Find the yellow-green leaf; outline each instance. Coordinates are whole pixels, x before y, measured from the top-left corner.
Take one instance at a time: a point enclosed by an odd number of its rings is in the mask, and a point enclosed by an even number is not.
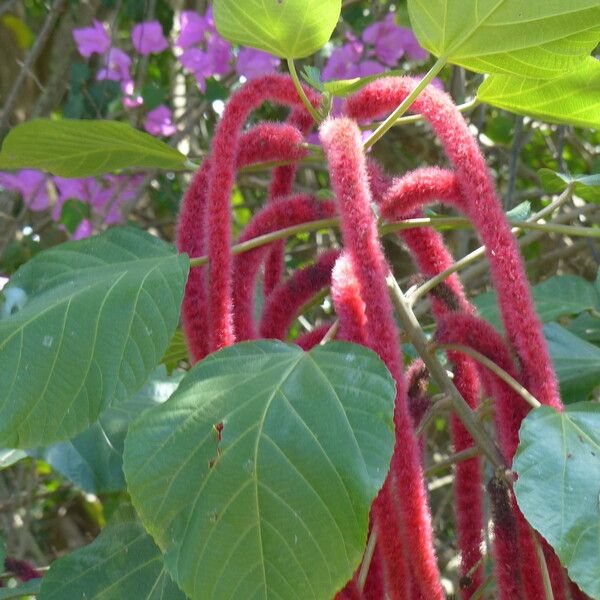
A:
[[[600,40],[600,3],[596,0],[543,0],[534,1],[512,0],[409,0],[408,4],[411,21],[416,35],[421,45],[434,54],[474,71],[517,75],[540,78],[551,78],[576,67],[582,58],[590,54]]]
[[[342,0],[214,0],[213,5],[215,23],[220,34],[233,43],[254,47],[280,57],[301,58],[314,53],[327,43],[339,19]]]

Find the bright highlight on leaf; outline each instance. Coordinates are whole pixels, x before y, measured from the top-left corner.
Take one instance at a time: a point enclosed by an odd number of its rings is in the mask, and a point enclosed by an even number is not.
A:
[[[302,58],[314,53],[327,43],[339,19],[341,10],[341,0],[214,0],[213,7],[215,22],[219,33],[231,42],[256,48],[284,58]]]
[[[600,40],[600,6],[597,0],[552,0],[534,1],[512,0],[409,0],[408,5],[411,22],[417,37],[422,46],[437,56],[475,71],[541,78],[551,78],[578,66],[582,58],[590,54]]]
[[[344,343],[330,343],[305,353],[299,347],[275,341],[257,341],[231,346],[204,359],[187,374],[176,393],[164,404],[143,414],[131,427],[125,443],[124,463],[128,488],[141,519],[163,551],[167,568],[191,599],[254,597],[331,599],[356,570],[366,544],[369,507],[386,476],[394,442],[392,415],[396,385],[381,360],[367,348]]]
[[[13,448],[29,448],[67,439],[87,428],[107,406],[126,400],[143,385],[163,355],[177,325],[189,262],[187,255],[178,255],[172,246],[140,230],[116,227],[99,236],[76,242],[69,242],[45,251],[29,261],[11,278],[9,290],[21,290],[25,297],[20,309],[0,320],[0,445]]]
[[[524,421],[520,431],[520,445],[512,467],[518,475],[515,492],[519,506],[526,518],[553,547],[572,579],[592,598],[600,597],[600,461],[600,405],[589,402],[568,406],[561,415],[547,406],[532,411]]]
[[[520,114],[536,117],[546,121],[599,129],[600,125],[600,61],[589,57],[584,61],[580,60],[576,68],[565,75],[552,79],[531,79],[517,76],[491,75],[479,88],[477,96],[480,101]]]
[[[86,177],[108,173],[127,168],[149,168],[175,170],[184,170],[188,168],[186,156],[161,141],[122,122],[97,120],[67,120],[33,119],[13,128],[5,139],[0,152],[0,169],[38,169],[62,177]]]

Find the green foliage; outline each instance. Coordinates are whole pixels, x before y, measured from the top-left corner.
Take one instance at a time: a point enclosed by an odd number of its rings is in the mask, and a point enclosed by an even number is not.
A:
[[[523,422],[520,432],[520,444],[512,466],[518,475],[514,488],[518,504],[527,519],[553,547],[571,577],[581,589],[594,598],[600,597],[600,512],[599,508],[600,456],[600,405],[588,401],[567,407],[561,415],[548,407],[542,407],[531,412]]]
[[[0,600],[9,600],[26,598],[30,598],[31,596],[39,593],[41,586],[42,579],[35,579],[27,582],[14,588],[0,588]]]
[[[477,72],[509,74],[527,77],[550,78],[579,67],[582,58],[590,54],[600,39],[600,7],[597,0],[546,0],[542,2],[524,2],[520,0],[408,0],[409,13],[415,33],[421,45],[439,57]]]
[[[97,422],[73,439],[65,442],[61,442],[30,453],[37,458],[42,459],[80,488],[88,492],[96,494],[119,491],[125,489],[125,481],[122,469],[122,456],[125,437],[130,423],[145,410],[166,401],[176,389],[182,377],[181,372],[169,377],[164,366],[157,368],[143,388],[132,398],[110,407],[101,413]]]
[[[478,90],[477,97],[480,101],[520,114],[536,117],[546,121],[600,129],[600,106],[598,100],[600,96],[600,61],[589,57],[584,61],[580,60],[567,74],[551,79],[539,79],[508,75],[490,75]]]
[[[165,365],[169,374],[183,361],[189,361],[189,355],[186,340],[183,331],[178,328],[175,332],[163,357],[160,362]]]
[[[281,57],[290,58],[303,58],[319,50],[329,39],[339,19],[341,10],[341,0],[246,0],[242,3],[237,0],[214,0],[213,7],[216,26],[220,34],[225,38],[234,43],[253,47]]]
[[[600,309],[600,287],[591,283],[580,277],[572,275],[559,275],[554,276],[539,284],[533,286],[533,295],[538,315],[543,322],[548,322],[566,315],[576,315],[588,310]],[[481,316],[490,322],[498,329],[502,329],[501,321],[497,306],[496,292],[487,292],[476,297],[473,302],[477,307]]]
[[[572,403],[587,400],[590,394],[600,383],[600,349],[578,337],[556,323],[549,323],[544,328],[545,335],[548,343],[550,352],[559,381],[563,402]]]
[[[191,369],[170,401],[143,414],[131,427],[125,442],[124,468],[132,500],[142,520],[163,551],[168,570],[191,599],[238,597],[242,589],[267,597],[291,598],[304,597],[328,599],[349,579],[359,563],[366,541],[370,505],[385,478],[394,442],[392,417],[395,384],[381,360],[368,349],[344,343],[331,343],[306,353],[297,347],[274,341],[257,341],[229,347],[208,357]]]
[[[62,600],[80,598],[89,600],[185,600],[185,596],[176,586],[164,568],[161,553],[151,538],[133,515],[118,514],[91,544],[55,561],[43,579],[38,600]]]
[[[545,191],[554,194],[558,194],[562,192],[570,185],[572,185],[574,194],[585,200],[600,203],[600,174],[574,176],[562,173],[558,173],[549,169],[540,169],[538,173],[540,180]]]
[[[5,138],[0,155],[0,169],[38,169],[63,177],[84,177],[113,172],[120,169],[138,167],[178,170],[188,169],[186,157],[161,141],[122,122],[97,120],[93,121],[34,119],[13,128]]]
[[[88,427],[106,407],[124,401],[142,386],[164,353],[176,327],[189,263],[186,255],[178,255],[171,246],[139,230],[123,228],[111,230],[97,237],[61,245],[39,254],[16,273],[5,290],[4,316],[0,321],[0,387],[3,391],[0,401],[0,443],[7,447],[26,448],[68,439]]]

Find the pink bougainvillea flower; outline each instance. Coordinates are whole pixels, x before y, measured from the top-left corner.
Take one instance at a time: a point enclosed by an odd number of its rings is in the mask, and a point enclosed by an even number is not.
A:
[[[168,43],[163,33],[161,24],[157,21],[148,21],[137,24],[133,28],[131,34],[132,42],[136,51],[143,55],[147,55],[153,53],[159,53],[168,48]]]
[[[209,25],[206,18],[193,11],[182,11],[180,18],[180,33],[175,44],[179,47],[186,48],[205,42],[205,37],[209,29]]]
[[[47,178],[45,174],[39,171],[31,170],[22,170],[14,174],[4,173],[0,173],[0,185],[6,189],[20,194],[25,205],[32,211],[42,211],[47,209],[50,203],[47,192],[46,185]]]
[[[97,73],[97,80],[127,81],[131,80],[130,70],[131,64],[131,58],[122,50],[118,48],[111,48],[108,52],[105,59],[105,66]]]
[[[414,60],[424,60],[429,55],[418,43],[411,29],[396,25],[394,13],[389,13],[384,20],[371,25],[364,30],[362,38],[364,42],[374,46],[374,53],[378,60],[390,66],[395,66],[401,57],[405,55]]]
[[[152,135],[169,137],[177,131],[177,129],[172,122],[172,116],[171,111],[166,105],[161,105],[147,113],[144,125],[145,130]]]
[[[239,52],[236,64],[236,70],[239,75],[251,79],[260,76],[270,74],[276,71],[280,64],[280,59],[268,53],[251,48],[242,48]]]
[[[94,19],[92,27],[76,29],[73,30],[72,34],[78,48],[79,54],[85,57],[90,57],[93,53],[103,54],[110,48],[110,39],[103,25],[98,21]]]
[[[212,74],[221,75],[227,74],[230,70],[230,64],[232,56],[231,47],[229,43],[218,35],[214,35],[207,41],[207,52],[210,58],[213,70]]]

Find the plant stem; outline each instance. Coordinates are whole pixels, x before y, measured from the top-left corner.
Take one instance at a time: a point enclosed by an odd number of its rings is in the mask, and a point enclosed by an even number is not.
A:
[[[430,351],[427,339],[410,305],[395,278],[390,274],[387,279],[388,286],[401,323],[407,335],[426,365],[431,376],[450,399],[454,411],[470,434],[475,443],[488,458],[493,466],[501,473],[506,472],[508,468],[497,445],[487,432],[472,410],[461,395],[437,358]]]
[[[435,287],[444,281],[452,274],[477,261],[485,255],[485,247],[482,246],[463,257],[448,268],[437,275],[431,278],[412,292],[410,296],[411,305],[414,305],[418,300],[422,298]],[[530,217],[524,224],[531,224],[551,214],[559,207],[570,199],[572,192],[572,183],[562,193],[562,194],[546,207]],[[512,229],[515,234],[521,231],[521,227],[517,226]]]
[[[516,380],[512,376],[502,369],[495,363],[483,354],[467,346],[456,344],[435,344],[430,348],[447,351],[454,351],[462,353],[469,356],[484,366],[501,379],[527,402],[533,409],[541,407],[541,403],[525,388]]]
[[[364,590],[365,585],[377,541],[377,533],[374,527],[371,531],[361,565],[358,577],[358,585],[360,590]]]
[[[327,332],[319,344],[320,345],[324,345],[329,342],[334,340],[338,332],[340,323],[339,324],[339,319],[336,319]]]
[[[534,529],[531,526],[529,527],[541,572],[544,586],[545,600],[554,600],[554,596],[546,560],[538,537]]]
[[[323,229],[340,228],[340,218],[328,218],[304,223],[272,232],[232,246],[232,254],[240,254],[279,240],[299,234],[317,231]],[[442,228],[450,228],[454,229],[472,227],[470,220],[459,217],[435,217],[427,218],[423,217],[388,223],[379,226],[379,232],[382,236],[402,230],[424,227]],[[552,224],[527,223],[516,221],[510,222],[517,224],[516,230],[529,228],[551,233],[557,232],[581,237],[600,238],[600,229]],[[480,248],[456,263],[451,268],[432,278],[414,291],[411,295],[411,303],[432,289],[452,273],[469,264],[483,255],[485,248]],[[190,267],[202,266],[208,263],[208,256],[191,258]]]
[[[394,111],[373,133],[366,141],[363,148],[366,150],[372,147],[395,123],[409,108],[424,88],[430,83],[446,64],[446,59],[441,56],[435,63],[414,89],[401,103]]]
[[[424,470],[424,476],[427,477],[433,475],[439,471],[452,466],[458,463],[481,455],[481,450],[476,447],[471,447],[454,454],[436,464],[432,465]]]
[[[321,116],[319,113],[314,107],[306,95],[298,76],[293,58],[289,57],[287,59],[288,68],[292,79],[299,95],[307,110],[318,125],[322,120]]]
[[[415,114],[398,118],[393,124],[394,127],[424,121],[424,116],[421,114]],[[457,106],[457,110],[462,113],[474,108],[479,105],[479,100],[476,98]],[[361,130],[370,130],[383,124],[383,121],[379,122],[375,122],[360,126]]]

